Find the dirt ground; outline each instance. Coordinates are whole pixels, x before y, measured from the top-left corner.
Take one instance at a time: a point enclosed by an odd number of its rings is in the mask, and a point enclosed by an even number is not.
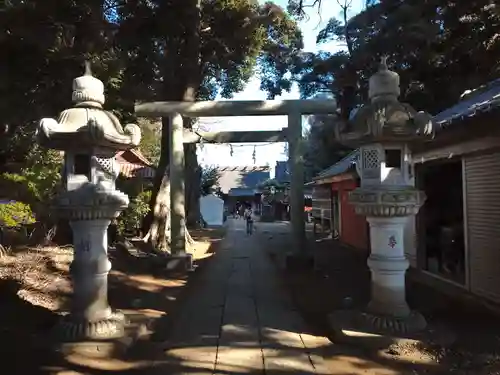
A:
[[[463,303],[448,297],[426,286],[413,282],[407,284],[407,297],[410,305],[424,314],[428,322],[431,339],[425,340],[420,344],[395,344],[377,347],[337,344],[327,323],[327,315],[332,311],[348,308],[362,308],[368,302],[370,277],[366,262],[367,253],[342,246],[336,241],[329,239],[317,242],[310,239],[309,247],[313,251],[316,261],[316,269],[308,271],[283,271],[283,282],[291,291],[298,308],[317,335],[330,337],[334,345],[323,354],[334,374],[368,374],[372,375],[419,374],[432,374],[489,375],[500,374],[500,318],[482,307]],[[266,242],[271,256],[281,265],[277,255],[281,249],[289,248],[286,237],[269,235]]]
[[[55,352],[49,345],[48,334],[62,312],[67,310],[71,291],[69,271],[73,251],[71,247],[45,247],[41,248],[20,248],[12,249],[0,259],[0,373],[21,375],[56,374],[64,375],[114,373],[141,373],[140,369],[145,367],[144,361],[139,358],[130,358],[124,359],[113,357],[97,360],[74,355],[64,356]],[[168,324],[167,316],[171,314],[189,284],[188,279],[195,274],[185,275],[166,274],[165,270],[152,267],[148,261],[127,256],[110,248],[110,256],[113,266],[109,279],[109,298],[111,306],[124,312],[136,325],[141,327],[139,334],[142,342],[161,341],[162,337],[153,337],[155,333],[164,331],[158,328]],[[208,229],[190,232],[196,242],[191,250],[197,263],[206,262],[215,251],[225,231]]]

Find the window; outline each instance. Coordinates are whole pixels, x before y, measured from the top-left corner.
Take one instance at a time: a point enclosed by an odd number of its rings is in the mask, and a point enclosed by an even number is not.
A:
[[[386,149],[385,152],[385,166],[388,168],[396,168],[401,169],[401,150],[397,149]]]
[[[79,175],[83,175],[90,176],[91,164],[90,160],[90,156],[86,154],[78,154],[74,155],[74,174]]]

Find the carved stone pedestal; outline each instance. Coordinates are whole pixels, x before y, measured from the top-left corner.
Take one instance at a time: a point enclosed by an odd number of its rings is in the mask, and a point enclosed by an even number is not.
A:
[[[409,266],[409,263],[405,256],[403,247],[404,239],[404,229],[408,218],[404,216],[402,217],[371,217],[367,218],[370,227],[371,253],[368,259],[368,265],[371,271],[371,300],[368,306],[368,311],[373,314],[384,316],[391,316],[401,319],[410,315],[410,309],[407,304],[405,293],[405,273]]]
[[[414,333],[426,329],[426,319],[418,312],[410,310],[406,301],[405,280],[405,275],[409,265],[404,252],[404,230],[409,217],[417,213],[425,198],[423,193],[411,187],[407,187],[398,189],[381,187],[376,189],[367,189],[359,188],[351,193],[350,201],[355,207],[357,213],[366,217],[370,228],[370,235],[371,251],[367,262],[371,272],[371,299],[366,309],[359,311],[340,311],[330,315],[330,323],[334,331],[345,335],[347,331],[358,332],[369,332],[373,334],[405,335]]]
[[[60,341],[104,340],[123,337],[126,320],[122,313],[112,311],[108,301],[108,275],[111,269],[111,264],[108,258],[108,239],[107,230],[111,221],[128,203],[128,197],[119,191],[101,186],[86,184],[77,189],[65,192],[56,198],[56,206],[59,216],[68,219],[73,233],[74,257],[70,269],[73,287],[70,313],[61,320],[54,330],[54,337]]]
[[[391,345],[398,344],[408,344],[417,345],[423,342],[438,342],[443,334],[442,330],[425,330],[426,322],[422,315],[419,312],[413,311],[408,315],[400,318],[390,315],[386,315],[374,314],[357,310],[338,310],[329,315],[328,320],[334,342],[362,346],[368,349],[385,349]]]
[[[116,358],[130,358],[131,353],[149,334],[148,325],[150,320],[141,315],[133,315],[126,317],[119,313],[113,313],[111,317],[103,321],[91,323],[85,320],[78,322],[70,315],[60,321],[54,332],[52,346],[54,351],[58,352],[64,356],[75,356],[82,361]]]
[[[127,323],[127,319],[121,312],[115,311],[111,311],[107,317],[97,320],[91,320],[77,317],[71,314],[63,317],[54,328],[53,333],[53,338],[57,343],[66,342],[78,342],[92,340],[98,341],[105,340],[111,340],[121,338],[125,335],[125,327]]]
[[[62,319],[55,329],[55,336],[62,340],[69,341],[89,339],[110,339],[120,337],[124,334],[125,317],[121,313],[112,311],[108,303],[108,276],[111,266],[107,253],[107,229],[112,219],[102,219],[70,221],[74,242],[74,259],[70,268],[73,285],[73,294],[70,314]]]

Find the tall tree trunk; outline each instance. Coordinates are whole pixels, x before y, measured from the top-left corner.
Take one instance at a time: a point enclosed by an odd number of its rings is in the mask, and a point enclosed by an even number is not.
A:
[[[185,151],[186,194],[186,220],[188,228],[196,228],[199,226],[200,218],[200,204],[199,206],[201,176],[200,175],[200,167],[198,163],[196,151],[196,144],[186,144]]]
[[[171,225],[170,220],[170,181],[169,177],[170,143],[170,118],[162,118],[162,137],[161,141],[162,147],[162,151],[156,172],[150,204],[150,211],[145,220],[144,226],[146,234],[143,240],[150,243],[153,249],[162,252],[169,252],[170,248],[170,229]],[[186,242],[191,245],[194,241],[188,231],[186,229]]]
[[[185,36],[185,63],[182,71],[183,75],[183,81],[185,82],[185,86],[182,98],[183,101],[195,101],[197,96],[198,90],[201,83],[200,48],[200,44],[201,4],[201,0],[189,0],[189,17],[190,23],[187,29],[191,31],[188,35]]]
[[[184,69],[182,70],[185,86],[182,98],[183,101],[195,101],[201,80],[200,49],[201,0],[189,0],[189,6],[190,32],[185,39],[185,62]],[[189,226],[196,227],[199,221],[200,213],[199,203],[200,187],[200,177],[195,144],[190,144],[185,147],[186,194],[187,210],[187,222]],[[184,122],[191,128],[194,122],[193,120]]]
[[[170,186],[168,174],[168,169],[170,158],[170,134],[169,130],[170,126],[170,118],[162,118],[161,147],[162,151],[160,157],[154,180],[150,204],[150,211],[144,221],[143,229],[146,234],[144,240],[150,242],[154,249],[165,251],[169,249],[168,243],[170,226],[169,222],[170,194]]]
[[[188,33],[174,37],[170,40],[185,42],[180,45],[173,44],[166,49],[166,58],[164,68],[164,99],[169,100],[195,101],[201,80],[200,71],[200,37],[199,33],[201,17],[201,0],[189,0],[186,18],[186,29]],[[169,118],[162,118],[161,154],[155,178],[150,205],[151,210],[145,223],[148,230],[145,240],[149,241],[155,249],[164,250],[169,250],[170,230],[170,185],[168,175],[168,171],[170,148],[170,122]],[[185,230],[187,243],[192,243],[193,241],[188,231]],[[196,149],[193,154],[196,158]]]

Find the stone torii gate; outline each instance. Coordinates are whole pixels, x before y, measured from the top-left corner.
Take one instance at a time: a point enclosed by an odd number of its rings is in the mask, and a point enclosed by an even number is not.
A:
[[[294,255],[301,256],[305,248],[304,191],[304,171],[302,137],[302,115],[323,114],[334,114],[337,108],[335,100],[287,100],[283,101],[273,100],[271,101],[214,101],[192,102],[156,102],[137,104],[134,109],[137,116],[146,117],[170,117],[171,130],[170,145],[170,159],[171,243],[172,255],[185,255],[185,203],[184,180],[184,143],[198,143],[202,139],[218,143],[269,142],[287,141],[289,145],[289,161],[291,169],[291,197],[290,201],[292,232],[294,248]],[[280,131],[248,131],[205,133],[195,133],[184,129],[182,116],[192,117],[262,116],[263,115],[286,115],[288,119],[288,127]]]

